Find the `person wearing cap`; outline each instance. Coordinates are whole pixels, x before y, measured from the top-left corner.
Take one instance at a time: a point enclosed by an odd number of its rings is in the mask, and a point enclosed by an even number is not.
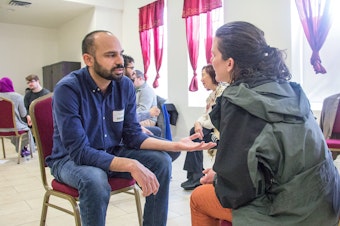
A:
[[[124,75],[128,77],[133,81],[135,77],[135,71],[134,66],[135,62],[133,57],[129,56],[130,55],[123,54],[124,64]]]

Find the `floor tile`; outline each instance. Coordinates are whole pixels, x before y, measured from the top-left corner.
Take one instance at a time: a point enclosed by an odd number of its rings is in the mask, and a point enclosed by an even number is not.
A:
[[[0,161],[0,225],[9,226],[36,226],[40,224],[40,220],[43,196],[45,191],[41,183],[40,172],[37,153],[35,151],[33,159],[26,161],[22,158],[20,164],[17,164],[17,155],[12,144],[6,138],[5,140],[7,161]],[[179,185],[186,180],[186,172],[182,170],[185,157],[185,152],[182,152],[179,158],[173,164],[172,179],[170,185],[170,193],[168,219],[167,226],[190,226],[190,211],[189,202],[191,191],[185,191]],[[119,194],[111,197],[107,213],[107,226],[131,226],[138,225],[138,221],[135,203],[134,196],[126,194]],[[71,216],[55,209],[49,208],[47,216],[47,226],[74,225],[74,218]],[[214,161],[205,153],[204,160],[204,168],[211,167]],[[71,207],[67,201],[51,197],[51,201],[64,205],[71,209]],[[143,196],[140,202],[145,203],[145,199]],[[50,174],[48,179],[53,179]],[[4,160],[1,154],[0,160]]]

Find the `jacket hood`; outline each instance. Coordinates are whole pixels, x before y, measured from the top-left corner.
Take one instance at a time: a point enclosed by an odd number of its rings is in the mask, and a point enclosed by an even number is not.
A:
[[[224,91],[223,96],[227,98],[230,102],[246,110],[251,114],[270,122],[302,123],[307,119],[310,112],[310,105],[308,99],[299,84],[291,82],[283,82],[272,81],[254,85],[252,86],[247,83],[241,83],[237,85],[230,86]]]
[[[14,92],[14,88],[13,83],[11,79],[7,77],[2,77],[4,78],[0,79],[0,92]]]

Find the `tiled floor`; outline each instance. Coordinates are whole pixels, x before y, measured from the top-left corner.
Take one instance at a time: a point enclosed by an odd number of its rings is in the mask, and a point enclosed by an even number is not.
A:
[[[34,158],[26,161],[22,158],[21,164],[17,164],[17,156],[11,143],[6,139],[6,162],[3,162],[3,156],[0,152],[0,226],[38,226],[40,223],[41,210],[44,191],[41,181],[39,168],[37,158],[37,153],[34,154]],[[185,157],[184,151],[177,160],[173,164],[173,174],[170,186],[170,194],[168,220],[167,226],[190,226],[190,216],[189,199],[191,192],[183,190],[180,185],[186,178],[186,172],[182,170]],[[111,195],[107,216],[107,226],[137,226],[137,215],[133,196],[125,194]],[[74,226],[74,221],[73,217],[51,208],[48,210],[47,221],[47,226]],[[204,161],[204,167],[210,167],[213,162],[210,156],[205,152]],[[65,206],[70,205],[65,201]],[[144,198],[141,202],[144,203]]]

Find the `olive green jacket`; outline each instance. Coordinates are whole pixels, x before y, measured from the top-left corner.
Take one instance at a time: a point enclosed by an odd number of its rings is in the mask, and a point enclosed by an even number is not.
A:
[[[320,226],[337,225],[339,208],[339,175],[335,167],[321,131],[311,112],[309,102],[300,86],[294,83],[282,82],[282,83],[264,80],[259,82],[249,81],[227,87],[210,115],[212,121],[221,134],[215,163],[213,167],[217,174],[215,182],[215,191],[222,205],[233,209],[233,226],[243,226],[247,225],[258,226],[292,225],[301,226]]]

